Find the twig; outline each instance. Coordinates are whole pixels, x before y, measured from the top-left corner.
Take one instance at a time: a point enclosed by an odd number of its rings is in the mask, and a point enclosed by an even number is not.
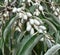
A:
[[[33,49],[34,54],[37,55],[36,51]]]

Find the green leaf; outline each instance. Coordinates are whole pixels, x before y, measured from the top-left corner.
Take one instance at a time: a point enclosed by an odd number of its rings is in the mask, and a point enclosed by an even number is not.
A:
[[[21,32],[17,40],[17,43],[21,42],[20,41],[23,37],[26,31],[22,32]]]
[[[34,10],[35,12],[36,6],[31,6],[29,9],[32,14],[33,14]]]
[[[3,34],[4,41],[5,41],[7,34],[9,30],[14,22],[15,20],[16,22],[17,16],[13,18],[12,19],[7,26],[4,31]]]
[[[41,37],[42,39],[42,35],[38,35],[40,36],[31,36],[33,37],[29,36],[31,37],[26,39],[25,37],[25,42],[24,43],[22,42],[23,43],[22,47],[19,48],[21,48],[18,53],[17,55],[28,55],[32,52],[31,51],[36,44],[37,44],[40,39]]]
[[[56,22],[50,18],[47,18],[50,22],[54,24],[58,29],[60,29],[60,25]]]
[[[49,13],[53,20],[55,20],[59,25],[60,23],[60,22],[58,18],[58,16],[57,18],[54,14],[50,13]]]
[[[47,24],[56,32],[57,32],[57,28],[48,20],[47,19],[43,19],[43,21]]]
[[[56,43],[59,43],[60,45],[60,37],[59,30],[55,35],[56,39]]]
[[[2,38],[0,38],[0,48],[2,48],[3,42],[2,43]]]

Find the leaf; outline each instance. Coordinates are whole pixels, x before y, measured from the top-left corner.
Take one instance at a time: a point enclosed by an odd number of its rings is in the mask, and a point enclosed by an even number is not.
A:
[[[60,44],[57,44],[55,45],[48,50],[44,55],[52,55],[56,53],[60,48]]]
[[[49,39],[47,39],[45,40],[48,47],[49,48],[51,48],[53,44],[52,43]]]
[[[49,13],[49,14],[52,18],[54,20],[59,24],[60,24],[60,22],[58,18],[57,20],[58,16],[57,18],[54,14]]]
[[[42,35],[38,35],[40,36],[33,36],[31,37],[30,35],[30,38],[25,39],[25,43],[23,43],[22,48],[20,47],[21,48],[18,53],[17,55],[29,55],[34,46],[37,44],[40,39],[41,37],[42,39]]]
[[[60,37],[59,30],[55,35],[56,39],[56,43],[59,43],[60,45]]]
[[[33,14],[34,10],[35,12],[36,6],[31,6],[29,9],[32,14]]]
[[[32,36],[28,35],[26,37],[25,35],[22,41],[19,45],[20,45],[18,49],[17,47],[17,51],[16,55],[18,55],[18,52],[22,52],[21,51],[26,43],[31,37]]]
[[[21,32],[17,40],[17,42],[18,44],[24,35],[26,31],[22,32]]]
[[[56,32],[57,32],[57,28],[48,20],[47,19],[43,19],[43,21],[49,25],[49,27],[50,25],[52,29]]]
[[[4,31],[3,34],[4,42],[6,38],[6,36],[7,34],[12,25],[17,18],[17,16],[13,18],[12,19],[7,26]]]
[[[50,18],[46,18],[51,22],[59,29],[60,29],[60,25],[56,22]]]
[[[3,42],[2,43],[2,38],[0,38],[0,48],[2,48]]]

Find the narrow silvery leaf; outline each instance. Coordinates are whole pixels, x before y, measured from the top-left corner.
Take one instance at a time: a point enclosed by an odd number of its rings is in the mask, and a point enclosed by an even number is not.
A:
[[[52,55],[56,53],[60,48],[60,44],[57,44],[55,45],[48,50],[44,55]]]
[[[26,40],[22,42],[23,46],[22,44],[21,48],[17,54],[18,55],[29,55],[32,50],[37,43],[39,42],[39,41],[41,37],[42,39],[43,35],[39,35],[37,36],[31,36],[28,38],[24,37],[27,38],[23,40]]]
[[[48,20],[46,19],[42,20],[47,23],[56,33],[57,31],[56,27]]]
[[[46,41],[48,48],[51,48],[53,44],[52,43],[49,39],[46,39]]]
[[[13,17],[9,23],[9,26],[8,24],[3,33],[4,40],[5,42],[5,40],[7,36],[6,36],[11,27],[15,20],[16,21],[18,16],[17,14],[14,18]]]

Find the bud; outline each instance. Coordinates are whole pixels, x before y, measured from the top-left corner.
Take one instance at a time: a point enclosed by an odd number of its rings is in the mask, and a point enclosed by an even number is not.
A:
[[[32,24],[33,26],[34,22],[34,19],[30,19],[29,21],[31,25]]]
[[[7,14],[3,14],[4,17],[7,17]]]
[[[34,25],[34,27],[38,32],[38,26]]]
[[[19,18],[22,18],[23,14],[21,12],[18,14]]]
[[[31,18],[32,14],[28,12],[26,13],[29,18],[30,16]]]
[[[34,19],[34,23],[37,25],[40,25],[40,22],[36,19]]]
[[[54,14],[57,15],[59,14],[55,11]]]
[[[26,30],[29,31],[31,30],[31,26],[29,22],[27,22],[27,26]]]
[[[59,12],[59,8],[57,8],[56,11]]]
[[[43,30],[41,29],[38,30],[39,33],[43,33]]]
[[[52,7],[53,11],[55,10],[55,6]]]
[[[28,18],[26,14],[25,15],[24,13],[22,18],[26,20],[28,19],[26,18]]]
[[[38,5],[36,6],[40,5],[36,2],[37,3],[33,3],[33,5]]]
[[[41,38],[40,41],[44,41],[44,38]]]
[[[15,6],[12,11],[13,13],[17,12],[17,8]]]
[[[39,26],[40,29],[46,30],[46,27],[44,26]]]
[[[40,11],[43,11],[43,6],[40,5],[39,8]]]
[[[32,2],[30,1],[32,0],[27,0],[28,3]]]
[[[17,8],[17,12],[20,12],[21,10],[21,8]]]
[[[34,17],[42,24],[43,24],[42,20],[38,17]]]
[[[8,17],[9,16],[9,12],[7,10],[3,15],[4,17]]]
[[[35,29],[31,28],[30,33],[31,34],[33,35],[34,34],[34,30]]]
[[[52,7],[54,4],[53,0],[51,3]]]
[[[36,12],[35,10],[34,15],[39,16],[40,13],[38,9],[36,9]]]
[[[45,31],[44,29],[44,33],[47,33],[46,29]]]
[[[16,27],[16,30],[20,32],[21,32],[20,28],[18,27]]]

